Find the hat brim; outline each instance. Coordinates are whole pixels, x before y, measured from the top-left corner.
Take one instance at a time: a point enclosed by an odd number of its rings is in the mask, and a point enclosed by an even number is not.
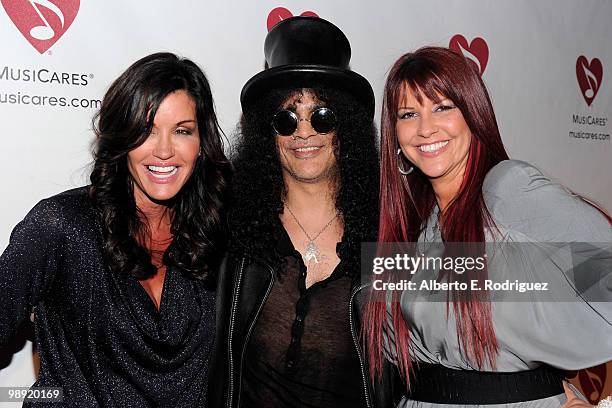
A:
[[[241,93],[240,99],[243,110],[245,110],[269,91],[276,89],[291,88],[329,87],[335,89],[341,89],[351,94],[366,107],[371,117],[374,117],[374,94],[371,86],[365,78],[353,71],[318,65],[287,65],[267,69],[253,76],[244,86]]]

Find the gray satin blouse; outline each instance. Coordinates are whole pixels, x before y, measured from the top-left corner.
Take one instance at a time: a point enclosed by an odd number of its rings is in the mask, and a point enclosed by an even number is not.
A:
[[[533,369],[544,363],[564,370],[575,370],[594,366],[612,360],[612,262],[610,248],[612,241],[612,230],[606,218],[596,209],[558,184],[545,177],[539,170],[525,162],[508,160],[500,163],[490,170],[483,185],[484,199],[497,228],[493,231],[486,230],[487,241],[494,240],[506,249],[488,258],[489,275],[492,279],[503,281],[506,277],[513,281],[548,281],[554,288],[554,293],[547,293],[548,299],[536,293],[531,301],[509,297],[491,303],[494,327],[499,346],[496,371],[509,372]],[[401,294],[401,309],[411,331],[415,359],[456,369],[475,369],[462,355],[457,337],[454,315],[451,308],[447,319],[445,301],[432,298],[441,294],[405,291]],[[597,279],[591,279],[591,288],[576,288],[583,274],[592,272],[576,266],[574,259],[592,254],[584,253],[584,247],[592,249],[595,245],[600,269]],[[419,241],[425,243],[441,242],[436,210],[431,216]],[[566,399],[561,395],[541,400],[499,406],[514,407],[559,407]],[[457,407],[460,405],[441,405],[412,401],[404,398],[399,407]],[[387,333],[389,342],[388,358],[393,359],[393,333]],[[533,255],[534,251],[549,254],[536,259]],[[422,271],[418,271],[413,279],[423,279]],[[576,243],[576,245],[556,245],[556,243]]]

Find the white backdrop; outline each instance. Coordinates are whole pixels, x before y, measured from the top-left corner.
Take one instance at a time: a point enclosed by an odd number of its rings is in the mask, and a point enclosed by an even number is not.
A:
[[[370,80],[378,100],[381,96],[385,74],[398,55],[425,45],[455,46],[479,64],[493,100],[504,142],[512,158],[529,161],[577,192],[598,201],[608,211],[612,210],[612,122],[612,89],[609,78],[612,65],[612,2],[608,0],[449,0],[441,2],[402,0],[380,0],[359,3],[353,0],[272,1],[266,0],[221,2],[178,0],[87,1],[71,0],[3,0],[0,15],[0,125],[2,173],[2,210],[0,214],[0,250],[6,246],[11,229],[39,199],[87,183],[90,163],[91,118],[109,83],[135,60],[155,51],[171,51],[194,60],[204,69],[211,83],[220,123],[230,139],[240,115],[239,93],[244,83],[264,66],[263,45],[269,20],[310,11],[337,24],[352,42],[352,68]],[[0,386],[30,385],[33,381],[30,351],[27,346],[0,375]]]

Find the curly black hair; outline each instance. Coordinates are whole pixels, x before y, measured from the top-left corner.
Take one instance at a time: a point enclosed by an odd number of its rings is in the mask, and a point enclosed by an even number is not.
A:
[[[128,152],[141,145],[150,134],[157,109],[168,95],[178,90],[185,90],[194,100],[200,138],[201,154],[197,159],[191,176],[177,195],[166,204],[171,212],[171,232],[173,239],[163,256],[163,264],[177,267],[190,277],[202,279],[211,278],[225,246],[227,231],[225,204],[229,183],[231,166],[224,153],[222,135],[216,118],[210,86],[204,74],[196,64],[187,59],[182,59],[171,53],[156,53],[138,60],[114,81],[105,95],[100,109],[92,121],[96,137],[93,154],[94,163],[91,175],[90,197],[99,213],[103,234],[103,250],[105,259],[111,270],[129,274],[140,280],[156,275],[156,267],[152,265],[149,251],[140,244],[151,232],[135,202],[132,181],[127,163]]]
[[[272,90],[255,104],[244,109],[240,125],[237,144],[232,154],[234,169],[230,223],[232,234],[232,249],[276,265],[281,261],[280,256],[275,250],[274,234],[279,215],[283,210],[284,185],[280,161],[275,141],[275,134],[270,123],[272,117],[286,99],[297,92],[310,91],[328,107],[334,110],[338,119],[336,131],[338,147],[336,151],[336,158],[339,165],[339,184],[336,197],[336,208],[340,211],[344,224],[344,232],[340,249],[351,273],[358,274],[361,242],[376,241],[378,225],[379,177],[379,165],[376,147],[376,130],[367,108],[350,94],[341,90],[317,87],[305,89],[280,89]]]

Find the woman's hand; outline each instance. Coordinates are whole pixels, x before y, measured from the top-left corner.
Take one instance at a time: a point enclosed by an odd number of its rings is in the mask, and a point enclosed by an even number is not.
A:
[[[583,408],[592,407],[594,406],[584,401],[578,397],[576,395],[570,386],[568,382],[564,382],[563,385],[567,398],[567,402],[560,407],[563,408]]]

